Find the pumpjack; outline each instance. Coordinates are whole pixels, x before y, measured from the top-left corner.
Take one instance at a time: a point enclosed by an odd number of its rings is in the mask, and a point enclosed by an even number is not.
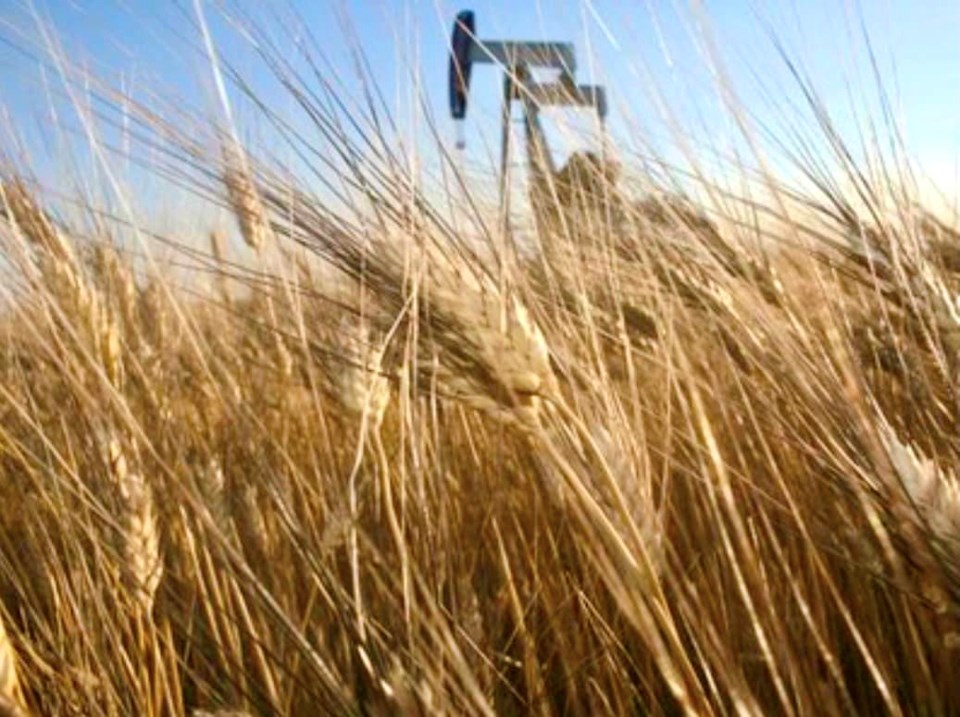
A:
[[[460,124],[466,119],[472,71],[475,64],[492,64],[503,69],[503,87],[501,121],[501,149],[499,179],[499,194],[503,221],[509,231],[510,201],[511,120],[514,101],[521,104],[530,178],[531,197],[535,212],[545,205],[544,193],[549,192],[558,174],[541,120],[541,110],[548,107],[589,108],[595,112],[603,133],[608,109],[605,89],[601,86],[577,84],[575,80],[576,60],[574,45],[565,42],[511,41],[480,40],[477,35],[476,17],[473,11],[465,10],[458,14],[453,26],[448,80],[451,117]],[[556,79],[541,83],[535,79],[534,70],[544,69],[558,72]],[[458,127],[458,147],[464,147],[462,124]]]

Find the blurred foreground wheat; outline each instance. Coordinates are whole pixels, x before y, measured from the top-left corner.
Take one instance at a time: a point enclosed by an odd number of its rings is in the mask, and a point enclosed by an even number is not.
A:
[[[550,202],[539,196],[532,251],[489,229],[480,210],[468,231],[444,217],[406,164],[385,151],[364,153],[339,131],[338,110],[300,93],[322,136],[350,157],[343,181],[360,188],[350,212],[336,211],[313,189],[208,126],[193,137],[151,114],[145,122],[184,166],[185,184],[231,211],[241,240],[228,247],[217,234],[208,253],[156,234],[210,284],[143,259],[145,232],[86,202],[68,221],[24,171],[5,164],[0,202],[0,258],[6,282],[0,333],[0,713],[119,715],[807,714],[957,714],[960,709],[960,471],[956,423],[960,361],[960,236],[951,221],[924,210],[893,176],[869,178],[848,168],[852,192],[769,183],[764,202],[709,185],[702,206],[667,182],[641,189],[596,161],[575,160],[561,175]]]

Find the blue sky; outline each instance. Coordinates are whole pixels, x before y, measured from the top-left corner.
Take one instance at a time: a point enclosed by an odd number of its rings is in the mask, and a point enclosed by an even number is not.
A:
[[[581,81],[603,81],[612,97],[611,131],[622,153],[643,152],[650,143],[668,157],[675,156],[676,127],[683,126],[698,149],[742,150],[739,130],[719,97],[710,46],[715,47],[739,100],[757,123],[777,128],[810,125],[809,113],[797,104],[799,95],[773,45],[771,31],[808,74],[845,134],[862,138],[857,116],[879,116],[869,54],[861,31],[866,28],[898,126],[904,130],[910,149],[935,177],[947,183],[956,174],[960,132],[960,3],[898,0],[856,3],[825,0],[684,2],[680,0],[477,0],[472,3],[484,39],[568,39],[577,45]],[[50,171],[66,161],[62,146],[49,137],[51,71],[42,69],[43,44],[35,19],[41,18],[65,49],[68,59],[144,98],[150,91],[202,113],[218,114],[209,71],[195,25],[194,0],[0,0],[0,101],[38,164]],[[377,84],[406,129],[424,131],[410,100],[418,86],[447,139],[455,133],[446,113],[446,43],[452,18],[464,4],[439,0],[229,0],[219,3],[203,3],[220,52],[257,86],[270,105],[295,115],[293,101],[270,80],[241,30],[250,17],[290,59],[307,27],[329,69],[343,76],[346,93],[361,96],[350,49],[362,46]],[[467,164],[491,169],[498,137],[499,73],[490,68],[477,68],[466,132],[469,143]],[[270,144],[270,130],[249,106],[238,100],[236,111],[244,138]],[[557,146],[568,136],[551,125]],[[661,101],[669,105],[672,119],[666,119]],[[572,145],[591,145],[589,135]]]

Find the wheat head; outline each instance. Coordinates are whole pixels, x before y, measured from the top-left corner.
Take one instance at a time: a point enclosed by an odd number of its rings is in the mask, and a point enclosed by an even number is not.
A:
[[[246,244],[251,248],[258,251],[266,245],[270,230],[264,207],[254,181],[246,155],[240,148],[230,147],[223,150],[224,160],[223,180],[229,203],[233,209],[241,230],[241,234]]]
[[[121,505],[120,528],[121,551],[123,559],[123,574],[140,607],[147,613],[151,610],[163,573],[158,522],[151,489],[143,476],[129,466],[125,450],[118,437],[112,436],[107,443],[110,477]]]
[[[0,617],[0,717],[7,715],[26,715],[25,702],[18,674],[16,653],[4,626],[3,619]]]

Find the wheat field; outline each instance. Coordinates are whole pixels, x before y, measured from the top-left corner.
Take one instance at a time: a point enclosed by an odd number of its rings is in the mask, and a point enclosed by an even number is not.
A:
[[[378,131],[373,110],[335,105],[279,63],[274,69],[315,122],[316,137],[288,135],[311,162],[310,142],[337,145],[344,191],[337,202],[240,137],[231,124],[193,117],[188,125],[103,89],[104,100],[163,148],[153,166],[232,218],[199,247],[81,195],[65,200],[12,151],[0,163],[0,265],[4,286],[0,324],[0,715],[960,715],[960,446],[956,440],[960,371],[960,235],[955,216],[929,208],[905,169],[864,167],[821,114],[818,131],[834,154],[806,161],[808,182],[793,183],[731,163],[756,190],[735,192],[730,182],[685,176],[583,162],[535,187],[523,242],[480,199],[460,205],[458,221]],[[174,261],[154,260],[150,249],[163,246]]]

